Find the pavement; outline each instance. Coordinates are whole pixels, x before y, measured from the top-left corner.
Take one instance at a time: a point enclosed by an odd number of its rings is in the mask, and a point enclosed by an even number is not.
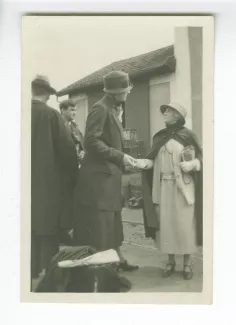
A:
[[[125,240],[122,247],[122,250],[129,263],[139,265],[139,270],[132,272],[121,272],[132,284],[131,292],[202,292],[203,268],[202,251],[200,250],[192,256],[193,267],[194,273],[194,277],[189,281],[184,280],[182,276],[182,270],[183,260],[181,256],[176,256],[176,272],[169,278],[162,278],[162,272],[167,260],[167,256],[161,253],[155,245],[154,240],[145,237],[142,215],[142,211],[128,208],[124,208],[122,213],[124,234]],[[40,279],[34,281],[33,286],[35,288]]]

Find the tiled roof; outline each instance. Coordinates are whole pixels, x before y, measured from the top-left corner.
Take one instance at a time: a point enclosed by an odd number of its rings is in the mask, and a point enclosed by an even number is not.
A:
[[[81,79],[63,89],[58,92],[58,96],[63,96],[75,92],[81,91],[91,87],[97,86],[102,84],[104,75],[111,71],[116,70],[124,71],[128,73],[131,79],[131,80],[148,73],[155,72],[161,74],[174,71],[175,67],[174,46],[172,45],[167,47],[156,50],[140,55],[126,59],[114,62],[109,65],[104,67]]]

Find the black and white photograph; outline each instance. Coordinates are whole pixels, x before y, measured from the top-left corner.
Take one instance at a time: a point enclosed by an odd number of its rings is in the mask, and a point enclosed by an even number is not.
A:
[[[23,157],[22,188],[23,206],[21,216],[21,287],[25,301],[47,301],[52,293],[51,302],[61,301],[66,302],[66,297],[72,297],[70,301],[92,301],[98,297],[106,304],[110,294],[121,302],[140,302],[147,298],[155,303],[155,294],[159,301],[171,299],[177,303],[193,301],[204,304],[211,303],[212,291],[213,137],[212,127],[213,113],[213,17],[119,16],[113,15],[55,16],[31,15],[22,17],[22,153]]]

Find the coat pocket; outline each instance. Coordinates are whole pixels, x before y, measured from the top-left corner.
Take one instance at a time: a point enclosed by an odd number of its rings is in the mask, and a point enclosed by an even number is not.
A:
[[[110,165],[105,164],[101,165],[102,164],[96,164],[98,165],[94,166],[94,173],[97,174],[103,174],[112,175],[112,172],[109,166]]]

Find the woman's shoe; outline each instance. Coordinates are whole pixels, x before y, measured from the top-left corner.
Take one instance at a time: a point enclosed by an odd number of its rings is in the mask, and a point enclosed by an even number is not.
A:
[[[163,272],[163,277],[167,278],[171,276],[171,275],[175,270],[176,263],[169,263],[171,262],[167,263]]]
[[[127,260],[123,261],[125,262],[120,262],[117,268],[117,271],[121,271],[119,270],[126,271],[134,271],[139,269],[139,266],[137,265],[132,265],[127,262]]]
[[[184,279],[187,280],[191,280],[193,276],[193,274],[192,267],[189,265],[184,265],[183,276]],[[185,269],[188,268],[188,270]]]

